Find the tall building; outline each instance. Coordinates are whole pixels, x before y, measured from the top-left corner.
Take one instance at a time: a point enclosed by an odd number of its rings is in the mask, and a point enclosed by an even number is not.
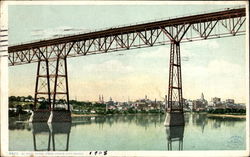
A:
[[[99,95],[99,103],[104,103],[104,100],[103,95]]]
[[[113,102],[112,97],[109,98],[111,99],[107,102],[105,103],[110,106],[114,105],[114,100]]]
[[[101,102],[101,95],[99,95],[99,102]]]
[[[194,100],[192,103],[192,110],[200,111],[205,109],[206,108],[208,104],[207,100],[205,100],[204,95],[202,92],[201,95],[200,99]]]
[[[202,92],[201,96],[201,100],[204,101],[205,99],[204,98],[204,94]]]

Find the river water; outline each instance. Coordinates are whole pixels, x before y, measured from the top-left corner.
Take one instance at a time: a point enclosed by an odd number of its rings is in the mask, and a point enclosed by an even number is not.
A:
[[[97,150],[118,151],[154,150],[158,151],[175,150],[246,150],[246,119],[214,117],[207,117],[206,114],[190,113],[185,113],[185,127],[167,127],[163,126],[165,115],[161,114],[127,115],[85,117],[74,117],[72,123],[57,123],[53,124],[41,123],[35,123],[31,124],[13,119],[10,120],[9,127],[9,151],[32,151],[36,150],[45,151],[61,150],[76,151],[93,151]]]

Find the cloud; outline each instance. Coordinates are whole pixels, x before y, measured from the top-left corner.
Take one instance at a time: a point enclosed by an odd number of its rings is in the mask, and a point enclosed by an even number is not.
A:
[[[138,53],[136,57],[145,58],[150,58],[148,59],[157,58],[168,58],[169,56],[169,47],[164,46],[160,46],[162,47],[159,47],[148,50],[145,52]]]
[[[91,30],[88,29],[74,28],[66,26],[60,26],[60,27],[45,29],[36,29],[31,32],[31,34],[33,37],[40,38],[44,38],[59,37],[61,36],[73,34],[87,32]]]
[[[183,84],[185,96],[192,98],[197,98],[197,93],[205,92],[209,99],[216,96],[220,97],[224,99],[229,98],[233,98],[238,100],[236,101],[245,101],[245,80],[246,82],[245,69],[241,65],[223,60],[219,59],[217,60],[212,60],[205,66],[200,66],[189,64],[182,70],[183,72],[182,77],[183,75]]]
[[[191,42],[181,44],[181,55],[183,58],[188,57],[190,59],[199,57],[208,55],[209,54],[210,56],[214,54],[219,48],[220,50],[220,44],[215,40],[204,40],[200,41],[196,41],[189,43]]]
[[[242,74],[244,69],[242,69],[242,67],[240,65],[233,63],[228,62],[224,60],[215,60],[211,61],[208,65],[208,73],[214,75],[231,76],[238,76]]]
[[[201,40],[203,41],[195,42],[194,42],[196,45],[191,44],[194,46],[205,48],[212,49],[217,49],[221,46],[220,45],[216,40]]]
[[[190,72],[189,74],[195,77],[198,76],[202,77],[206,77],[210,76],[217,77],[217,76],[222,78],[225,77],[233,77],[242,76],[243,73],[244,75],[244,68],[242,68],[242,66],[238,64],[229,62],[221,59],[217,59],[219,60],[212,60],[205,66],[200,66],[189,64],[186,65],[183,71]]]
[[[89,65],[85,67],[84,66],[82,70],[88,73],[88,72],[95,73],[110,73],[108,74],[116,73],[114,74],[120,73],[118,74],[124,73],[128,73],[133,71],[133,68],[129,65],[127,65],[118,60],[112,59],[113,60],[109,60],[101,63],[92,64],[94,63],[90,64],[87,64]]]
[[[170,47],[168,46],[160,46],[162,47],[158,47],[147,51],[148,52],[138,53],[136,57],[139,57],[145,59],[163,59],[167,61],[167,62],[169,61],[170,51]],[[181,50],[181,57],[182,61],[189,61],[190,57],[193,55],[189,50],[185,49],[183,50]]]

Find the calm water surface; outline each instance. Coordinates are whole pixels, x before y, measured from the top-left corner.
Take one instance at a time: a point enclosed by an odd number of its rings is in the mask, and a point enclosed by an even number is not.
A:
[[[140,150],[222,150],[246,150],[246,123],[245,119],[231,118],[208,118],[205,114],[187,113],[185,116],[185,127],[165,127],[163,124],[165,119],[165,115],[154,114],[150,115],[129,115],[109,116],[87,117],[74,117],[72,123],[57,123],[53,124],[41,123],[36,123],[30,124],[25,122],[21,122],[15,119],[10,120],[9,129],[9,150],[11,151],[60,150],[76,151],[113,150],[127,151]]]

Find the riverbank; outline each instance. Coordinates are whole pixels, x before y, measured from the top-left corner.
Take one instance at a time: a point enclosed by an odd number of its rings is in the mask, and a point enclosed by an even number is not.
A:
[[[108,116],[123,115],[146,115],[144,114],[149,115],[162,114],[163,116],[163,113],[133,113],[119,114],[76,114],[72,113],[71,116],[72,117],[88,117],[103,116]]]
[[[71,116],[74,117],[88,117],[101,116],[105,116],[120,115],[136,115],[151,114],[160,114],[158,113],[135,113],[119,114],[76,114],[72,113]],[[208,118],[209,117],[222,117],[237,118],[246,118],[246,115],[242,115],[230,114],[209,114],[205,112],[202,112],[198,114],[206,114]]]
[[[101,116],[98,114],[76,114],[72,113],[71,116],[72,117],[86,117],[97,116]]]
[[[225,114],[207,114],[207,117],[223,117],[236,118],[246,118],[246,115],[239,115]]]

